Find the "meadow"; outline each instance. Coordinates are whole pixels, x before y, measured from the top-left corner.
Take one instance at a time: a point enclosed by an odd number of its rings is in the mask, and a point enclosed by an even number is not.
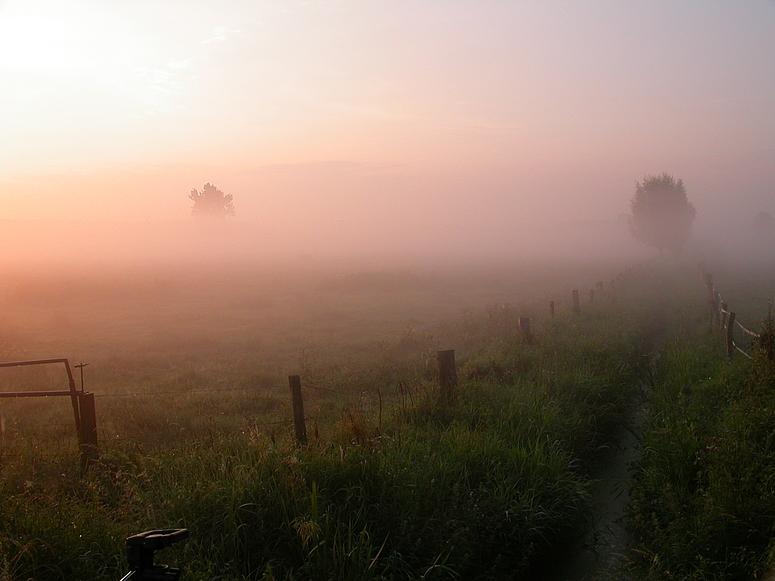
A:
[[[775,329],[767,301],[775,295],[775,277],[771,268],[719,265],[713,272],[717,288],[745,326],[760,334],[760,339],[751,339],[735,328],[736,340],[750,356],[737,352],[728,359],[722,330],[709,324],[706,290],[697,281],[694,291],[686,295],[686,313],[693,313],[691,323],[674,327],[654,367],[650,393],[651,416],[644,430],[644,454],[634,468],[633,511],[632,526],[640,539],[637,549],[649,578],[697,580],[771,578],[775,559],[775,471],[775,430],[775,367],[773,360]]]
[[[632,405],[653,370],[648,363],[670,338],[706,324],[701,300],[686,302],[695,290],[684,270],[646,265],[616,280],[626,264],[447,266],[377,269],[351,265],[268,268],[249,264],[115,268],[89,273],[16,272],[6,276],[0,289],[3,360],[69,356],[73,363],[87,362],[84,385],[96,395],[101,458],[88,470],[81,470],[67,404],[53,400],[2,400],[0,579],[118,579],[125,568],[123,537],[152,528],[187,527],[192,538],[168,553],[187,566],[186,579],[534,579],[570,555],[590,523],[590,472],[630,419]],[[54,387],[64,379],[58,369],[11,370],[1,378],[3,390]],[[294,445],[287,376],[301,375],[310,445]],[[435,355],[440,348],[457,350],[459,385],[454,402],[440,400]],[[519,316],[532,318],[537,341],[530,346],[518,329]],[[570,290],[582,289],[582,313],[570,313]],[[605,280],[605,291],[589,303],[586,291]],[[548,314],[548,301],[556,301],[555,317]]]
[[[209,430],[212,425],[233,424],[258,417],[265,422],[287,420],[287,376],[298,373],[310,391],[307,413],[313,420],[328,421],[332,410],[354,405],[365,394],[411,381],[434,364],[435,349],[455,348],[465,321],[472,330],[484,316],[492,328],[512,324],[518,316],[545,315],[551,298],[568,301],[571,287],[595,284],[584,267],[541,268],[528,264],[517,267],[455,267],[375,269],[347,265],[303,266],[291,269],[243,264],[212,264],[108,267],[86,271],[7,272],[0,284],[1,361],[69,357],[72,364],[89,363],[84,370],[86,389],[97,393],[102,438],[124,438],[151,443]],[[23,422],[10,423],[19,415],[6,414],[6,436],[37,421],[42,427],[68,421],[68,410],[57,401],[50,404],[16,402],[36,411]],[[24,385],[66,389],[61,369],[29,369],[5,371],[6,390]],[[615,275],[618,264],[599,267],[600,277]],[[175,406],[158,405],[158,399],[173,401]],[[143,421],[149,421],[155,430],[145,430]],[[64,416],[48,417],[63,409]]]

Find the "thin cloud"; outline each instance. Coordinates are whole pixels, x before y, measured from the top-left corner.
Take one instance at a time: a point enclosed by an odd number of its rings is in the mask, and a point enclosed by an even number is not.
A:
[[[183,60],[179,59],[170,59],[168,65],[170,69],[175,70],[187,70],[192,68],[194,59],[192,58]]]
[[[260,168],[263,172],[275,174],[295,175],[299,176],[303,175],[340,174],[371,174],[391,171],[399,168],[408,167],[407,163],[365,163],[349,160],[329,160],[327,161],[320,161],[280,164],[271,164],[265,165]]]
[[[283,164],[271,164],[264,166],[265,170],[272,173],[285,173],[299,175],[315,173],[322,171],[338,171],[349,170],[362,167],[364,164],[355,161],[335,160],[330,161],[319,161]]]
[[[217,27],[213,32],[213,36],[201,41],[201,44],[205,44],[218,43],[225,42],[231,38],[241,33],[241,29],[234,29],[232,30],[225,27]]]

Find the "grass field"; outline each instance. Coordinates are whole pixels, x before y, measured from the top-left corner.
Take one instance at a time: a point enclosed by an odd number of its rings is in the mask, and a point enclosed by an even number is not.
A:
[[[188,527],[193,537],[170,555],[188,565],[187,579],[330,579],[533,578],[571,546],[589,524],[589,469],[621,428],[634,392],[647,372],[642,355],[654,352],[667,333],[685,334],[699,324],[702,302],[668,301],[669,296],[692,297],[691,283],[664,268],[640,267],[610,286],[623,264],[570,265],[416,269],[314,268],[291,270],[235,265],[216,268],[106,269],[99,275],[14,273],[1,286],[4,360],[67,356],[73,363],[86,362],[86,388],[96,393],[101,460],[86,473],[80,470],[75,441],[61,439],[73,429],[64,401],[2,400],[3,446],[0,488],[5,498],[0,516],[0,577],[9,579],[118,578],[123,568],[123,537],[149,528]],[[311,443],[306,449],[293,445],[287,375],[301,375]],[[460,382],[457,399],[449,406],[439,401],[435,359],[437,349],[456,349]],[[55,369],[13,370],[3,376],[2,390],[61,386],[64,374]],[[538,341],[530,347],[518,331],[518,316],[532,317]],[[582,314],[570,314],[570,290],[582,289]],[[601,280],[608,291],[590,304],[585,293]],[[548,300],[556,300],[557,316],[548,318]]]
[[[323,413],[337,400],[352,405],[362,392],[372,393],[381,383],[386,396],[388,386],[411,380],[441,348],[453,348],[461,332],[471,334],[474,319],[487,318],[491,328],[509,326],[517,315],[545,315],[551,297],[567,304],[571,286],[591,287],[596,282],[582,267],[543,268],[527,265],[516,268],[437,268],[433,270],[357,270],[345,268],[284,270],[242,265],[148,269],[109,270],[96,274],[9,274],[1,288],[2,360],[69,357],[74,364],[86,361],[86,387],[97,394],[102,417],[101,428],[105,438],[160,439],[139,426],[131,427],[131,416],[154,413],[149,408],[162,410],[171,424],[189,431],[206,422],[231,423],[241,417],[222,417],[247,411],[266,420],[286,419],[287,381],[289,374],[300,374],[318,399]],[[61,370],[27,370],[15,374],[6,369],[6,381],[64,386]],[[153,398],[173,399],[174,409],[157,405]],[[616,264],[597,269],[601,276],[612,276]],[[325,397],[334,381],[339,398]],[[110,426],[106,418],[120,416],[121,426]],[[311,400],[308,415],[321,416]],[[143,394],[144,398],[119,398],[121,394]],[[62,407],[54,401],[51,412]],[[52,421],[65,422],[66,414]]]
[[[633,500],[633,526],[641,538],[640,552],[651,579],[760,579],[775,565],[775,494],[773,443],[775,439],[775,367],[772,360],[773,322],[766,323],[768,299],[775,295],[775,280],[770,269],[720,269],[714,280],[723,297],[748,327],[764,335],[761,342],[746,340],[737,328],[736,336],[753,358],[738,353],[729,361],[721,330],[709,328],[704,289],[697,284],[694,323],[675,331],[657,364],[651,399],[652,416],[645,434],[645,452],[635,471],[636,483]]]

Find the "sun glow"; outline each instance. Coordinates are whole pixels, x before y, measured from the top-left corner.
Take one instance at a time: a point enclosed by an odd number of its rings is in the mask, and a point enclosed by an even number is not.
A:
[[[56,4],[50,5],[40,5],[35,16],[21,10],[21,6],[14,10],[13,5],[0,11],[0,71],[35,73],[41,80],[48,75],[74,74],[98,82],[117,74],[127,76],[144,65],[144,60],[153,56],[154,48],[149,38],[131,27],[131,23],[123,22],[115,15],[81,6],[68,4],[66,11]]]
[[[73,5],[65,13],[55,5],[39,17],[4,8],[0,13],[0,72],[4,81],[0,87],[0,125],[3,129],[3,140],[0,144],[0,171],[25,171],[27,165],[61,166],[89,160],[89,165],[126,156],[147,144],[148,130],[162,114],[178,118],[191,73],[191,63],[186,54],[173,50],[128,19],[121,19],[118,14]]]
[[[341,203],[341,213],[370,212],[378,204],[407,195],[413,207],[434,208],[442,198],[454,199],[460,222],[518,208],[521,215],[596,219],[626,211],[633,182],[647,172],[673,172],[699,191],[713,192],[714,210],[703,203],[700,218],[723,213],[725,198],[745,173],[753,196],[745,212],[772,211],[773,60],[772,9],[744,10],[723,4],[706,7],[630,2],[625,8],[603,1],[555,5],[537,2],[442,3],[279,0],[208,2],[141,0],[108,3],[103,0],[0,0],[0,216],[53,214],[139,216],[189,217],[187,193],[209,181],[235,194],[237,218],[264,221],[271,203],[285,221],[288,199],[311,216]],[[394,221],[405,225],[405,203],[394,203]],[[387,210],[373,220],[389,224]],[[647,31],[633,44],[633,30]]]
[[[75,62],[72,55],[67,54],[64,45],[71,35],[63,23],[24,17],[0,18],[0,70],[11,71],[31,71],[35,72],[56,71],[66,72],[74,68]]]

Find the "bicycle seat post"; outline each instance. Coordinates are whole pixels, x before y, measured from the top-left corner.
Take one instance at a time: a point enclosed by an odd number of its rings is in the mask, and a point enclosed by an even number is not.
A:
[[[121,581],[178,581],[180,574],[180,569],[154,564],[155,551],[168,547],[174,543],[188,537],[188,529],[172,529],[168,530],[154,530],[131,536],[126,539],[128,564],[130,571]]]

